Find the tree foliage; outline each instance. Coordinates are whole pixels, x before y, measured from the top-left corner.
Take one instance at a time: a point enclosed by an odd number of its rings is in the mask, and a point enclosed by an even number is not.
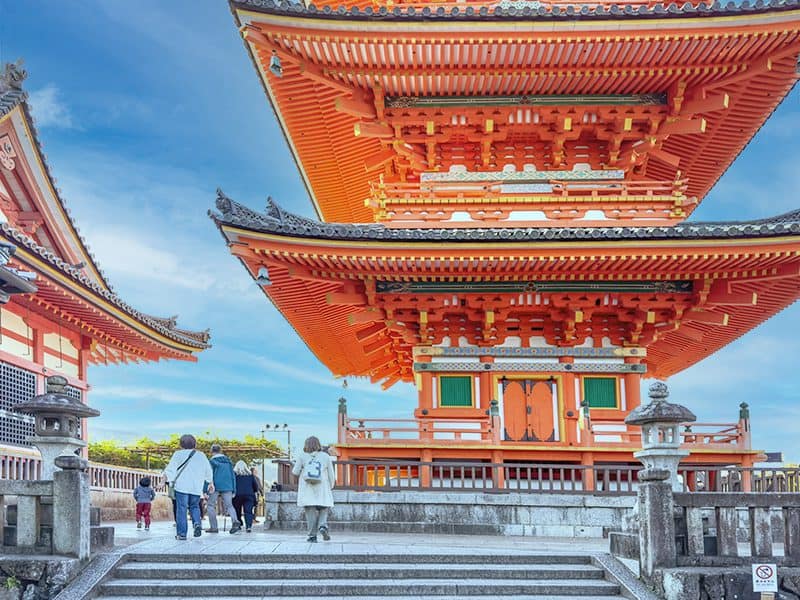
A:
[[[175,434],[164,440],[158,441],[144,437],[131,444],[124,445],[112,440],[90,442],[88,448],[89,457],[91,461],[113,465],[138,468],[148,468],[156,470],[163,469],[174,451],[180,449],[179,440],[181,435]],[[261,459],[282,456],[284,452],[275,441],[247,435],[242,439],[230,439],[207,435],[196,437],[198,450],[210,456],[210,446],[215,443],[220,444],[224,453],[234,462],[242,460],[251,465]]]

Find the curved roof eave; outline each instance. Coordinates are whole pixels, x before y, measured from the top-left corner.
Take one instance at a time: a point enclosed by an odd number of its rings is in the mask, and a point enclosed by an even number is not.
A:
[[[671,226],[547,227],[444,228],[392,228],[377,224],[325,223],[299,216],[284,210],[270,198],[266,212],[259,213],[236,202],[219,192],[217,203],[218,213],[208,213],[219,227],[228,226],[260,233],[279,235],[291,238],[304,238],[337,240],[405,242],[501,242],[622,240],[709,239],[764,238],[786,236],[800,236],[800,209],[776,216],[753,221],[708,222],[685,222]]]

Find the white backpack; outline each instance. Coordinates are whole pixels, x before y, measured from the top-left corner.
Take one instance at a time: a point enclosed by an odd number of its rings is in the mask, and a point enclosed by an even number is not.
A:
[[[317,458],[317,453],[316,452],[305,466],[303,477],[306,483],[313,484],[319,484],[322,480],[322,464]]]

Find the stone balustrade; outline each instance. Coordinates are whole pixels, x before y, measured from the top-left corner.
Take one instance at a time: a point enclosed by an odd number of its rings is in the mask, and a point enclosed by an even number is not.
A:
[[[88,471],[89,475],[89,482],[92,489],[132,491],[138,484],[140,479],[146,476],[151,478],[153,488],[158,492],[166,492],[164,476],[157,472],[130,467],[123,467],[94,462],[90,462]],[[33,449],[0,447],[0,480],[7,480],[24,481],[40,479],[42,474],[41,459],[38,453]]]
[[[0,480],[0,508],[3,514],[15,515],[8,527],[14,530],[12,535],[7,535],[5,522],[0,518],[0,541],[2,545],[2,554],[52,554],[71,557],[81,560],[88,559],[90,552],[90,504],[89,485],[86,460],[77,456],[59,456],[54,463],[60,468],[54,472],[52,480],[36,481]],[[11,496],[16,499],[15,504],[7,506],[6,502]]]
[[[685,544],[679,544],[678,565],[711,565],[734,564],[751,560],[767,560],[781,564],[800,565],[800,493],[718,493],[712,492],[703,494],[677,493],[673,495],[673,502],[683,513],[682,525],[685,529]],[[749,551],[740,547],[740,516],[743,511],[747,514]],[[779,528],[783,535],[782,552],[778,554],[775,542],[775,516],[782,521]],[[716,525],[716,536],[709,536],[704,522],[710,516]],[[678,538],[684,532],[678,531]]]

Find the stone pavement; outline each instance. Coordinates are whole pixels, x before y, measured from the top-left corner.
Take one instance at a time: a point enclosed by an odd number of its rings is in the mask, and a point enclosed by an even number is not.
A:
[[[185,541],[174,540],[174,525],[164,522],[152,523],[150,531],[138,530],[134,523],[114,523],[117,544],[126,547],[127,552],[145,554],[159,553],[236,554],[302,554],[317,553],[368,554],[424,554],[477,552],[505,554],[512,553],[595,554],[608,552],[608,540],[591,538],[547,538],[500,536],[343,532],[336,532],[335,523],[331,522],[332,541],[313,544],[305,541],[305,531],[292,532],[264,529],[262,524],[255,524],[251,533],[241,532],[233,535],[221,529],[219,534],[204,534],[199,538],[190,537]]]

